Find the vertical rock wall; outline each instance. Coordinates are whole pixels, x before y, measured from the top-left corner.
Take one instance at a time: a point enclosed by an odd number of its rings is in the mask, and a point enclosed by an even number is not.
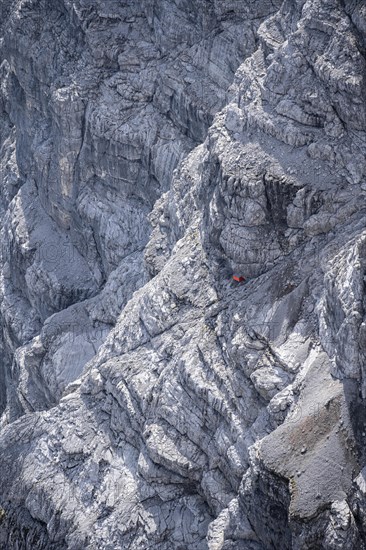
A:
[[[348,549],[365,548],[364,440],[366,431],[364,366],[365,112],[365,11],[362,3],[334,0],[300,0],[296,2],[146,2],[135,4],[107,1],[7,2],[1,6],[1,198],[2,240],[0,281],[2,333],[0,464],[4,476],[0,496],[0,547],[6,549],[186,548],[217,550]],[[232,274],[245,276],[245,284],[234,284]]]

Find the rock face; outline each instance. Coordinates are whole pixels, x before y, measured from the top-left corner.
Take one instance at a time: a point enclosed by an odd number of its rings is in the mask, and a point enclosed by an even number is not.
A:
[[[366,549],[366,325],[365,314],[366,248],[365,203],[366,193],[366,6],[353,0],[237,1],[144,0],[138,3],[109,0],[3,0],[0,7],[1,90],[0,95],[0,200],[1,234],[0,293],[1,308],[0,429],[0,549],[24,550],[144,549],[267,550]],[[232,273],[246,277],[242,285],[232,281]]]

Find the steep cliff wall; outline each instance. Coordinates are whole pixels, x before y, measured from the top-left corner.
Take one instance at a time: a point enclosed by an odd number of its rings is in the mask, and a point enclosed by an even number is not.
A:
[[[366,542],[365,432],[365,210],[365,65],[366,11],[363,3],[337,0],[299,0],[295,2],[165,1],[146,0],[139,4],[97,0],[15,1],[1,5],[1,264],[0,281],[2,333],[0,462],[3,478],[0,496],[0,543],[4,549],[145,549],[364,549]],[[246,276],[246,284],[234,285],[232,273]]]
[[[193,5],[148,2],[133,7],[116,2],[60,2],[8,2],[3,5],[5,23],[2,42],[3,104],[3,187],[2,314],[4,321],[4,368],[8,377],[7,417],[13,419],[23,411],[44,409],[57,402],[66,385],[81,374],[83,365],[93,356],[133,292],[146,281],[142,254],[150,233],[149,213],[157,199],[169,188],[174,168],[196,144],[203,140],[215,114],[226,102],[226,91],[240,62],[255,49],[255,31],[260,21],[249,17],[250,5],[237,14],[227,13],[225,5],[212,6],[207,1]]]

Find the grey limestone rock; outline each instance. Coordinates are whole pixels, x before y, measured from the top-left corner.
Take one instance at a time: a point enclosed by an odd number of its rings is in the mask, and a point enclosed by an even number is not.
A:
[[[366,13],[364,3],[351,0],[241,1],[145,1],[137,3],[108,0],[4,0],[0,7],[0,212],[1,222],[0,313],[2,322],[0,384],[0,548],[18,550],[145,549],[168,550],[334,550],[366,548],[365,280],[366,116],[365,89]],[[233,281],[232,274],[245,277],[243,284]]]

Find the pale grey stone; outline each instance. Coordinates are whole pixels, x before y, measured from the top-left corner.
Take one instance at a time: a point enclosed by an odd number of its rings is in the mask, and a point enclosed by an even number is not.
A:
[[[365,421],[365,174],[366,130],[365,75],[366,14],[363,4],[352,0],[240,1],[223,0],[118,2],[111,0],[4,0],[0,7],[0,220],[1,224],[0,309],[2,328],[0,382],[0,548],[5,550],[128,549],[266,550],[363,549],[366,543]],[[233,275],[246,277],[242,284],[232,280]]]

